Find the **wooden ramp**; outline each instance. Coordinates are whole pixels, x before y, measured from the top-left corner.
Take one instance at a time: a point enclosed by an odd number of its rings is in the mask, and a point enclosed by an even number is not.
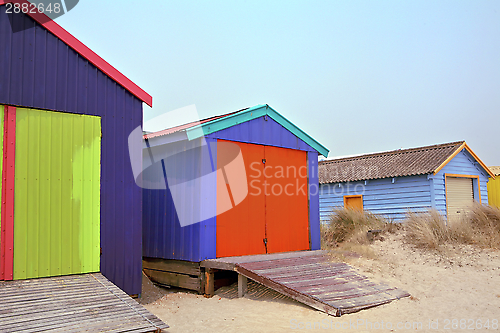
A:
[[[379,283],[374,283],[364,276],[360,275],[350,266],[344,263],[337,263],[331,262],[327,254],[323,251],[306,251],[274,254],[223,258],[206,260],[200,264],[208,270],[216,269],[234,270],[239,273],[239,288],[240,296],[245,293],[247,277],[265,286],[305,304],[334,316],[339,316],[375,306],[387,303],[400,298],[410,296],[407,292]]]
[[[13,281],[0,281],[0,332],[111,332],[115,333],[124,332],[160,332],[168,326],[140,305],[99,273]]]

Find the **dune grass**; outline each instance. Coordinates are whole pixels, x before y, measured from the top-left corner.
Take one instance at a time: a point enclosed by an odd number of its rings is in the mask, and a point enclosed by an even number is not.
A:
[[[370,213],[341,208],[333,210],[328,222],[321,226],[321,234],[322,248],[329,251],[337,260],[347,261],[352,258],[364,257],[371,258],[377,257],[369,245],[371,241],[367,235],[369,230],[381,230],[379,239],[383,240],[383,234],[387,232],[394,232],[402,230],[405,241],[421,249],[438,250],[444,249],[444,245],[457,244],[475,245],[483,248],[500,249],[500,209],[479,204],[475,204],[469,213],[461,219],[447,221],[437,210],[430,210],[424,213],[408,213],[407,219],[401,223],[392,223],[383,218]]]
[[[367,235],[369,230],[377,230],[388,231],[394,229],[394,225],[382,218],[370,213],[349,209],[338,208],[333,210],[328,222],[321,227],[322,248],[328,250],[337,260],[347,261],[349,257],[367,257],[371,258],[375,256],[374,252],[368,246],[370,240]]]
[[[460,219],[451,220],[446,222],[443,216],[435,210],[431,210],[425,213],[410,213],[406,221],[406,240],[417,247],[429,249],[439,249],[442,245],[449,244],[467,244],[476,245],[481,247],[499,249],[500,247],[500,210],[489,206],[475,204],[467,215]]]

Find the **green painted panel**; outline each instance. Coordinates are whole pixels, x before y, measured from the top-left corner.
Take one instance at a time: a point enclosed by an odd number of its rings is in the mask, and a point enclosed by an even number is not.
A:
[[[14,229],[14,280],[22,279],[96,272],[100,271],[100,168],[101,128],[100,117],[18,108],[16,112],[16,147]]]

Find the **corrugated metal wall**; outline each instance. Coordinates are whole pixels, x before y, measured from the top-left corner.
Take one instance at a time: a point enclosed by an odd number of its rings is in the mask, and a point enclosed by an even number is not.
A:
[[[334,207],[344,207],[343,197],[346,195],[363,195],[363,202],[364,210],[384,216],[395,221],[400,221],[404,219],[408,210],[419,212],[425,211],[431,207],[430,183],[426,175],[420,176],[398,177],[393,184],[391,178],[369,180],[365,186],[364,181],[346,183],[342,183],[340,188],[337,184],[324,184],[320,186],[320,192],[319,201],[321,222],[327,222]]]
[[[142,249],[141,224],[142,195],[141,190],[135,183],[130,164],[128,150],[128,135],[133,129],[142,124],[142,102],[127,91],[30,18],[24,15],[14,15],[15,19],[23,20],[27,30],[13,34],[5,10],[5,6],[0,6],[0,78],[0,104],[8,104],[34,108],[100,116],[102,120],[101,199],[101,272],[109,279],[129,294],[139,294],[141,290]]]
[[[215,198],[216,183],[213,177],[213,184],[207,184],[212,190],[212,196],[203,198],[199,197],[198,209],[193,209],[192,200],[180,201],[175,205],[169,187],[165,190],[143,190],[143,201],[144,205],[143,214],[143,256],[148,257],[184,260],[198,262],[202,260],[215,257],[215,213],[216,209]],[[205,173],[201,165],[210,166],[211,172],[216,171],[216,166],[210,159],[206,150],[193,149],[200,146],[201,138],[191,141],[183,141],[169,145],[169,151],[173,154],[180,153],[168,167],[175,175],[176,181],[181,182],[200,177]],[[202,209],[213,217],[200,222],[182,227],[180,223],[177,211],[184,215],[198,214]],[[186,185],[184,196],[190,196],[199,195],[200,189],[196,189],[194,194]],[[216,153],[216,145],[210,145],[211,149]],[[160,161],[156,165],[163,167]],[[192,152],[186,155],[181,152]],[[146,171],[144,177],[150,174]]]
[[[100,222],[100,143],[101,129],[99,117],[18,108],[16,112],[16,152],[14,230],[14,280],[22,279],[86,273],[99,271],[100,243],[99,234]]]
[[[143,234],[144,256],[168,259],[188,260],[197,262],[206,259],[216,258],[216,218],[208,219],[196,224],[181,227],[176,213],[171,194],[168,190],[143,190]],[[317,151],[291,133],[282,126],[270,118],[261,117],[211,134],[205,138],[208,143],[214,143],[218,139],[248,143],[263,144],[278,147],[308,151],[308,165],[316,170],[309,182],[317,184],[318,179],[317,172]],[[312,249],[320,249],[319,216],[317,212],[319,205],[319,194],[310,196],[309,206],[310,228],[310,240]],[[178,151],[191,149],[196,143],[184,142],[176,143]],[[192,164],[196,165],[201,160],[204,164],[208,163],[209,155]],[[213,156],[217,156],[215,145],[211,145]],[[216,182],[213,186],[213,197],[216,197]],[[215,201],[212,208],[204,206],[204,210],[215,209]],[[179,209],[192,209],[192,207],[182,207]],[[198,176],[202,174],[200,169]]]
[[[500,176],[496,176],[494,180],[490,178],[489,182],[488,182],[487,186],[489,205],[494,206],[500,208]]]

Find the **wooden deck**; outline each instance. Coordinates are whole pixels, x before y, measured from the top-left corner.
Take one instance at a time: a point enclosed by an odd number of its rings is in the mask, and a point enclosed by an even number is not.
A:
[[[374,283],[364,276],[360,275],[350,266],[344,263],[337,263],[331,262],[327,254],[323,251],[305,251],[301,252],[295,252],[253,256],[233,257],[205,260],[201,264],[208,272],[212,269],[234,270],[239,273],[239,296],[245,295],[247,277],[263,285],[305,304],[334,316],[339,316],[390,302],[410,295],[406,292],[380,283]],[[210,285],[205,288],[210,290]],[[210,281],[209,275],[206,280]]]
[[[111,332],[115,333],[124,332],[159,332],[169,327],[100,274],[88,274],[14,281],[0,281],[0,332],[89,332]]]

